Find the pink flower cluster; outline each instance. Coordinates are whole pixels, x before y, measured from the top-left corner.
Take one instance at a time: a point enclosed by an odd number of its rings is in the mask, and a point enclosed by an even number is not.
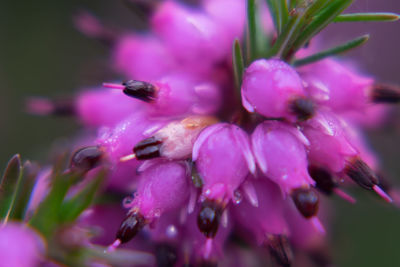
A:
[[[162,1],[155,6],[150,19],[151,31],[144,33],[129,33],[114,37],[93,18],[86,15],[77,20],[78,27],[88,35],[101,39],[107,37],[112,46],[112,66],[129,80],[119,83],[107,83],[101,88],[84,91],[77,95],[69,110],[88,128],[96,129],[98,135],[89,142],[91,146],[82,148],[73,155],[70,169],[87,173],[101,164],[109,169],[108,188],[130,194],[129,201],[125,201],[126,218],[112,218],[123,222],[120,226],[115,225],[116,237],[109,249],[109,254],[118,246],[133,239],[148,240],[174,248],[174,257],[163,260],[172,265],[214,263],[223,258],[223,252],[239,250],[239,246],[225,246],[232,234],[255,246],[267,246],[280,265],[289,266],[292,256],[290,244],[303,251],[314,249],[322,245],[325,228],[321,221],[325,220],[327,212],[322,209],[320,192],[329,195],[334,193],[351,202],[355,200],[341,189],[353,182],[368,190],[374,191],[390,203],[392,198],[383,191],[376,173],[379,169],[376,158],[365,143],[360,132],[363,127],[380,124],[385,112],[376,103],[392,101],[385,89],[376,85],[375,80],[358,72],[347,64],[336,59],[326,59],[297,69],[280,59],[257,59],[244,70],[240,99],[235,99],[231,51],[234,38],[242,39],[245,26],[245,1],[219,0],[203,0],[198,8],[173,1]],[[30,101],[29,109],[37,113],[56,113],[60,105],[41,99]],[[271,26],[267,24],[264,31],[271,31]]]

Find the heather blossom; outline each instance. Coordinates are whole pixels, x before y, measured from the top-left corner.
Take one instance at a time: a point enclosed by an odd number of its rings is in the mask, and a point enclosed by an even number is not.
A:
[[[72,115],[92,133],[84,140],[71,145],[82,144],[69,158],[69,165],[65,166],[65,157],[59,156],[53,167],[33,168],[29,162],[22,165],[18,156],[12,159],[7,168],[1,185],[10,191],[0,193],[6,204],[1,213],[5,226],[0,229],[0,235],[24,240],[23,251],[8,249],[11,253],[2,257],[9,266],[21,266],[18,260],[26,260],[25,266],[37,266],[39,256],[70,266],[215,266],[219,263],[226,267],[225,255],[237,254],[242,264],[246,259],[240,252],[250,249],[250,254],[265,261],[265,248],[279,266],[289,266],[297,260],[294,252],[302,253],[312,261],[311,253],[321,253],[326,244],[328,209],[320,193],[330,196],[335,194],[352,203],[356,201],[341,188],[351,186],[346,179],[376,193],[389,203],[398,197],[397,191],[380,178],[378,160],[363,138],[362,131],[371,113],[376,120],[368,126],[377,126],[385,117],[387,108],[376,108],[376,104],[396,103],[400,101],[400,91],[394,85],[385,85],[332,56],[366,42],[365,36],[330,50],[318,52],[312,44],[314,36],[333,20],[347,20],[341,13],[352,1],[267,1],[267,5],[254,0],[204,0],[189,4],[179,1],[136,1],[132,4],[148,13],[148,29],[144,32],[116,33],[90,14],[81,12],[75,19],[76,27],[86,35],[106,43],[110,48],[112,68],[123,76],[126,80],[102,81],[104,86],[83,90],[67,101],[33,98],[27,101],[27,111],[40,115]],[[34,242],[35,233],[14,223],[9,223],[9,219],[21,220],[40,232],[49,246],[45,256],[41,246]],[[398,15],[385,13],[372,19],[398,20]],[[354,20],[364,19],[358,14],[348,14]],[[24,259],[16,257],[22,253],[26,254]]]

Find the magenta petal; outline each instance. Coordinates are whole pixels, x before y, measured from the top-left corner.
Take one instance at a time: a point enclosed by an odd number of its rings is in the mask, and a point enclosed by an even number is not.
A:
[[[14,223],[9,223],[0,227],[0,248],[1,266],[14,267],[24,266],[25,267],[37,267],[44,256],[44,242],[38,234],[28,227],[22,224]]]

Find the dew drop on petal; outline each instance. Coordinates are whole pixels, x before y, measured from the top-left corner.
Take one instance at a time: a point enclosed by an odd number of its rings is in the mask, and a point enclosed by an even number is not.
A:
[[[234,198],[233,200],[235,204],[240,204],[243,198],[242,193],[238,190],[237,189],[234,193]]]

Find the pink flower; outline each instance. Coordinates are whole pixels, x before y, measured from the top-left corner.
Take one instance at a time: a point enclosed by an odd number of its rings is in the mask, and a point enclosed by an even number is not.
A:
[[[332,113],[319,111],[321,112],[311,120],[305,123],[303,131],[306,136],[310,141],[309,158],[311,164],[326,168],[333,173],[342,173],[346,175],[360,186],[368,190],[373,190],[385,200],[388,202],[392,202],[391,198],[379,187],[379,179],[371,168],[365,162],[361,157],[360,153],[355,146],[357,143],[360,149],[364,149],[361,144],[359,137],[355,136],[353,131],[353,136],[350,135],[350,127],[342,120],[341,120]]]
[[[145,35],[126,34],[119,38],[113,50],[113,63],[116,69],[130,79],[149,81],[159,79],[164,76],[176,67],[176,64],[174,59],[166,49],[163,43],[156,37]]]
[[[304,67],[299,70],[301,77],[305,81],[307,92],[312,99],[321,105],[327,106],[336,111],[342,112],[350,110],[357,110],[361,111],[365,109],[369,103],[369,91],[374,82],[372,78],[366,76],[359,73],[349,66],[342,62],[331,59],[326,59],[315,63],[311,64]]]
[[[41,237],[35,232],[33,230],[22,224],[16,223],[8,223],[0,228],[0,248],[1,266],[14,267],[35,267],[39,266],[45,252],[44,243]]]
[[[255,61],[246,69],[243,80],[242,89],[242,105],[250,112],[256,112],[268,118],[284,118],[293,122],[299,119],[300,120],[308,119],[314,113],[313,104],[306,99],[306,94],[304,90],[301,78],[293,68],[283,61],[274,59],[269,60],[261,59]]]
[[[246,13],[246,2],[243,0],[233,0],[235,1],[227,0],[203,0],[202,3],[204,10],[219,24],[223,25],[226,29],[224,34],[230,35],[229,40],[231,40],[231,44],[236,38],[240,40],[242,36],[245,29]],[[225,11],[229,5],[229,12]]]
[[[216,118],[205,116],[191,116],[179,121],[173,121],[158,131],[152,136],[137,143],[133,149],[135,158],[140,159],[148,159],[160,157],[171,159],[186,159],[190,158],[195,140],[204,128],[217,122]]]
[[[255,168],[254,160],[251,152],[247,134],[240,128],[236,125],[224,123],[219,123],[205,129],[200,135],[194,144],[192,157],[196,164],[196,167],[203,181],[203,197],[208,199],[213,200],[226,204],[234,197],[234,192],[242,183],[245,179],[249,171],[254,172]]]
[[[121,161],[121,158],[132,153],[133,147],[140,141],[148,137],[165,124],[166,122],[148,119],[145,115],[134,114],[121,122],[113,128],[104,128],[99,130],[99,136],[96,141],[99,146],[104,152],[106,161],[111,165],[111,173],[108,180],[110,186],[118,188],[124,188],[130,190],[129,186],[135,179],[137,177],[136,170],[141,163],[135,159],[128,161]]]
[[[117,246],[121,243],[126,243],[136,235],[138,231],[142,229],[145,225],[154,221],[160,217],[163,213],[175,210],[182,207],[188,199],[189,193],[189,185],[187,177],[188,174],[186,165],[179,162],[167,162],[155,165],[148,168],[141,173],[136,193],[127,216],[121,225],[117,233],[117,239],[111,247],[112,248]]]
[[[287,224],[283,214],[284,208],[284,201],[278,186],[264,177],[259,177],[253,182],[258,201],[257,208],[248,201],[243,201],[239,204],[231,209],[234,215],[235,222],[240,225],[242,229],[246,229],[251,235],[247,237],[249,240],[256,241],[257,245],[268,244],[268,235],[284,235],[288,236],[289,232]]]
[[[219,110],[220,100],[220,95],[219,88],[210,82],[204,83],[200,81],[196,78],[187,74],[181,73],[167,76],[152,83],[133,80],[125,82],[122,85],[105,83],[104,86],[110,88],[121,89],[125,95],[147,102],[147,106],[149,110],[150,115],[157,116],[179,116],[191,114],[210,114]]]
[[[311,185],[314,185],[314,182],[308,173],[307,168],[308,164],[306,150],[306,146],[309,142],[298,129],[285,123],[274,121],[267,121],[258,125],[252,136],[252,146],[257,163],[263,173],[270,179],[279,185],[282,191],[289,195],[294,189],[303,187],[307,188]]]
[[[95,90],[86,90],[82,92],[77,96],[75,102],[77,117],[87,126],[97,127],[102,126],[113,126],[122,120],[140,110],[146,109],[146,107],[143,103],[131,99],[121,94],[120,92],[107,89],[99,89]]]
[[[192,9],[183,5],[177,3],[173,1],[163,1],[153,15],[151,22],[155,33],[160,37],[167,47],[178,61],[183,63],[195,66],[199,61],[203,65],[207,66],[222,59],[229,54],[232,43],[231,36],[227,35],[224,26],[219,23],[220,21],[213,18],[201,10]]]
[[[336,173],[341,171],[345,167],[346,159],[358,155],[358,151],[356,149],[348,140],[347,134],[344,125],[344,121],[341,120],[331,112],[326,112],[320,111],[314,118],[309,121],[304,123],[303,132],[304,134],[310,142],[309,154],[308,155],[311,164],[317,165],[326,168],[330,171]]]

